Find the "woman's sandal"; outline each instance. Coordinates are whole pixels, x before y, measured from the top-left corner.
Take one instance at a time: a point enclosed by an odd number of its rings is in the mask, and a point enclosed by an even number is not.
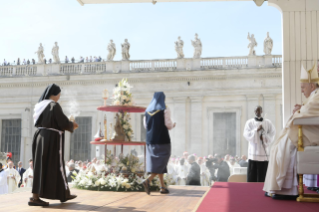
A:
[[[49,206],[49,202],[46,202],[40,199],[38,199],[30,198],[30,199],[28,203],[29,206]]]
[[[145,189],[145,191],[149,196],[150,194],[150,183],[148,179],[147,179],[142,183]]]
[[[166,188],[162,187],[159,188],[163,189],[159,192],[162,194],[168,194],[169,192],[170,191]]]

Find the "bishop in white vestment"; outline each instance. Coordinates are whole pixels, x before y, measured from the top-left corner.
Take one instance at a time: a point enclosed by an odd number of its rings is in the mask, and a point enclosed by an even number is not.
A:
[[[255,118],[248,120],[246,123],[243,134],[245,138],[249,143],[248,154],[247,182],[264,182],[267,170],[268,164],[268,146],[273,142],[275,135],[276,131],[274,126],[271,121],[262,117],[262,113],[263,111],[261,106],[257,106],[255,109]]]
[[[8,192],[7,176],[7,172],[2,168],[2,164],[0,162],[0,195],[3,194],[9,193]]]
[[[273,199],[290,199],[295,200],[298,194],[297,185],[298,185],[296,167],[296,158],[298,138],[298,126],[292,124],[296,118],[315,117],[319,116],[319,96],[318,75],[316,62],[311,70],[307,71],[302,67],[301,72],[301,91],[307,99],[302,105],[295,105],[295,109],[293,110],[293,114],[288,121],[285,127],[278,138],[273,144],[270,151],[270,159],[263,190],[266,191],[266,196],[272,196]],[[319,126],[303,126],[303,140],[304,146],[315,146],[319,145]]]
[[[186,185],[186,180],[188,173],[188,167],[184,164],[185,160],[186,159],[182,158],[179,165],[178,164],[176,168],[177,176],[177,185]]]
[[[21,177],[19,173],[16,169],[13,168],[13,162],[11,162],[7,165],[9,165],[9,168],[4,171],[7,173],[7,174],[8,193],[10,193],[17,189],[18,187],[19,182]]]
[[[23,175],[23,183],[24,187],[31,187],[32,189],[33,183],[33,162],[30,162],[29,165],[30,166],[25,172]]]

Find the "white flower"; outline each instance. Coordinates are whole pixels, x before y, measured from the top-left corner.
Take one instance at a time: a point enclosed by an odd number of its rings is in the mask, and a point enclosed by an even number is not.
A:
[[[141,177],[136,176],[136,181],[138,184],[142,184],[144,181],[145,180]]]
[[[131,188],[131,184],[128,183],[124,186],[128,189]]]
[[[126,134],[130,137],[131,136],[131,132],[130,131]]]
[[[116,187],[116,181],[113,179],[109,179],[109,186],[114,187]]]
[[[100,184],[102,185],[106,185],[106,181],[102,178],[100,180]]]
[[[95,183],[96,186],[99,186],[100,184],[100,180],[97,180]]]
[[[71,173],[75,176],[77,176],[77,172],[75,171],[74,171]]]
[[[93,172],[90,172],[86,175],[90,178],[92,178],[94,176]]]

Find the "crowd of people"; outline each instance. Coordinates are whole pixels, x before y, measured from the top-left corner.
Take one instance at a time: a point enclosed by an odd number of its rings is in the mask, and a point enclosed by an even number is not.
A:
[[[81,56],[79,59],[80,60],[75,60],[74,56],[73,58],[72,56],[70,60],[66,55],[64,62],[65,63],[84,63],[99,62],[106,61],[102,59],[101,56],[97,56],[91,57],[93,56],[87,57],[85,58]],[[32,60],[26,59],[28,60],[24,59],[21,61],[19,57],[17,60],[18,61],[8,62],[5,58],[1,65],[3,66],[7,66],[24,65],[35,65],[36,63],[35,59],[30,59]],[[44,63],[46,64],[50,64],[52,63],[52,59],[50,58],[48,61],[45,57],[44,59]]]
[[[33,161],[31,158],[29,161],[29,167],[28,169],[24,169],[21,161],[18,162],[18,167],[14,166],[14,162],[10,159],[12,158],[7,158],[7,164],[5,165],[0,164],[1,169],[0,170],[0,194],[4,194],[13,192],[17,189],[21,187],[27,187],[32,188],[33,184]]]
[[[247,167],[248,165],[247,157],[244,154],[241,158],[237,156],[232,156],[228,154],[223,157],[219,154],[204,156],[206,157],[199,157],[195,154],[190,154],[184,151],[183,156],[179,157],[174,156],[170,158],[167,168],[168,174],[172,175],[175,181],[176,185],[196,185],[207,186],[211,185],[211,181],[216,181],[227,182],[230,175],[234,174],[234,167]]]

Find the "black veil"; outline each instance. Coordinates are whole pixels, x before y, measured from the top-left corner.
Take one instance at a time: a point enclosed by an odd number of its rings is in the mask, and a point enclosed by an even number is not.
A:
[[[54,96],[58,95],[61,91],[60,87],[58,85],[54,84],[50,84],[45,90],[41,96],[38,102],[40,102],[46,99],[49,99],[51,95],[55,95]]]

